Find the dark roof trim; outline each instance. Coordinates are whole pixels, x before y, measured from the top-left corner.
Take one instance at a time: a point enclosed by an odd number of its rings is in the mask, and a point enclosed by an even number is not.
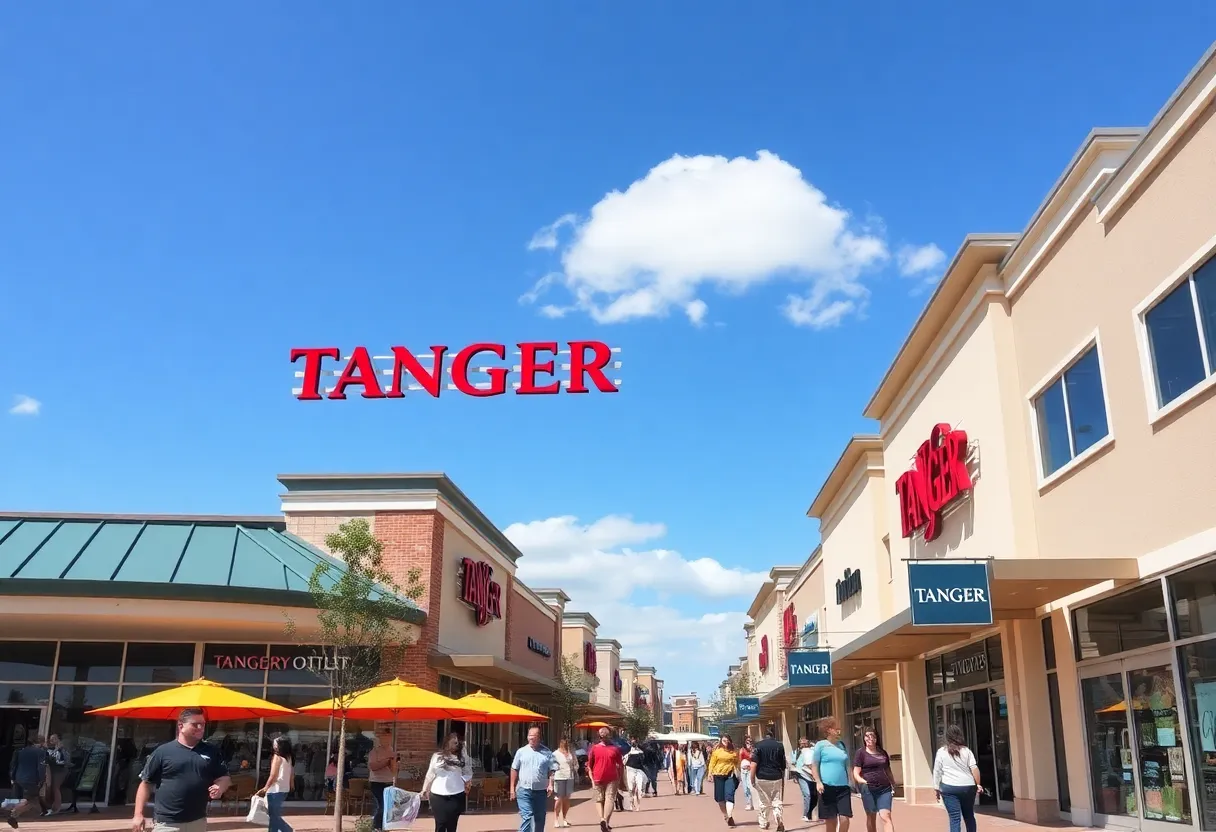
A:
[[[146,514],[92,513],[41,512],[0,511],[0,519],[31,520],[57,520],[115,522],[150,522],[174,525],[241,525],[258,528],[272,528],[284,532],[286,528],[286,520],[280,515],[265,516],[261,515],[252,516],[234,515],[168,515]]]
[[[293,495],[310,492],[348,492],[354,494],[361,492],[413,491],[418,492],[435,491],[453,507],[461,517],[498,548],[501,553],[515,563],[523,555],[492,521],[444,473],[315,474],[281,474],[277,480]]]

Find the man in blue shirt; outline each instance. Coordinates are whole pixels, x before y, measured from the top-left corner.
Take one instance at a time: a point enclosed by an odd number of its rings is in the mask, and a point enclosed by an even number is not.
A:
[[[539,727],[532,727],[528,733],[528,744],[518,749],[513,758],[510,774],[510,798],[517,802],[521,819],[520,832],[544,832],[548,796],[553,794],[553,775],[558,766],[551,751],[541,743]]]

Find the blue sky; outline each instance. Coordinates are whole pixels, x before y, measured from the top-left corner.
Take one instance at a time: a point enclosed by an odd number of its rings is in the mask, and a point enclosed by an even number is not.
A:
[[[26,4],[1,10],[0,161],[0,387],[3,463],[0,505],[9,510],[273,513],[280,471],[444,470],[529,553],[525,574],[533,584],[565,584],[640,661],[657,664],[669,691],[712,688],[742,649],[740,624],[760,571],[806,558],[817,539],[805,509],[850,433],[871,428],[859,414],[926,299],[928,287],[966,232],[1020,231],[1091,126],[1146,125],[1209,44],[1216,6],[1176,3],[1147,15],[1133,5],[1034,2],[1006,8],[940,5],[930,16],[899,2],[860,4],[592,3],[472,4],[268,2],[196,5],[123,2],[90,5]],[[387,346],[584,338],[623,347],[620,395],[301,403],[292,398],[291,346]],[[528,293],[553,274],[534,303]]]

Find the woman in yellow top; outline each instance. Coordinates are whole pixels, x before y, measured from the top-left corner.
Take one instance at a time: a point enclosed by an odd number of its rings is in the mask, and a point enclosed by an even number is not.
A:
[[[740,757],[729,736],[723,736],[720,743],[714,750],[709,758],[708,771],[714,782],[714,797],[729,827],[735,827],[733,815],[735,793],[740,781]]]
[[[685,794],[687,789],[686,768],[687,759],[686,754],[686,746],[682,744],[677,746],[674,753],[675,785],[675,794]]]

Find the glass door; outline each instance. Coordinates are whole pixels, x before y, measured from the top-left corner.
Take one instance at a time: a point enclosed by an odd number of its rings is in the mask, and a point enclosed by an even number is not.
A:
[[[16,706],[0,705],[0,772],[0,789],[8,796],[7,790],[11,788],[9,763],[16,752],[25,747],[33,738],[44,730],[46,708],[34,706]]]
[[[995,773],[995,793],[999,811],[1011,813],[1014,811],[1008,705],[1003,686],[997,686],[988,690],[991,716]]]
[[[1192,780],[1186,745],[1188,739],[1181,725],[1174,666],[1169,653],[1164,651],[1083,669],[1081,681],[1082,704],[1085,715],[1090,778],[1097,825],[1161,832],[1192,826],[1194,796],[1189,786]]]

